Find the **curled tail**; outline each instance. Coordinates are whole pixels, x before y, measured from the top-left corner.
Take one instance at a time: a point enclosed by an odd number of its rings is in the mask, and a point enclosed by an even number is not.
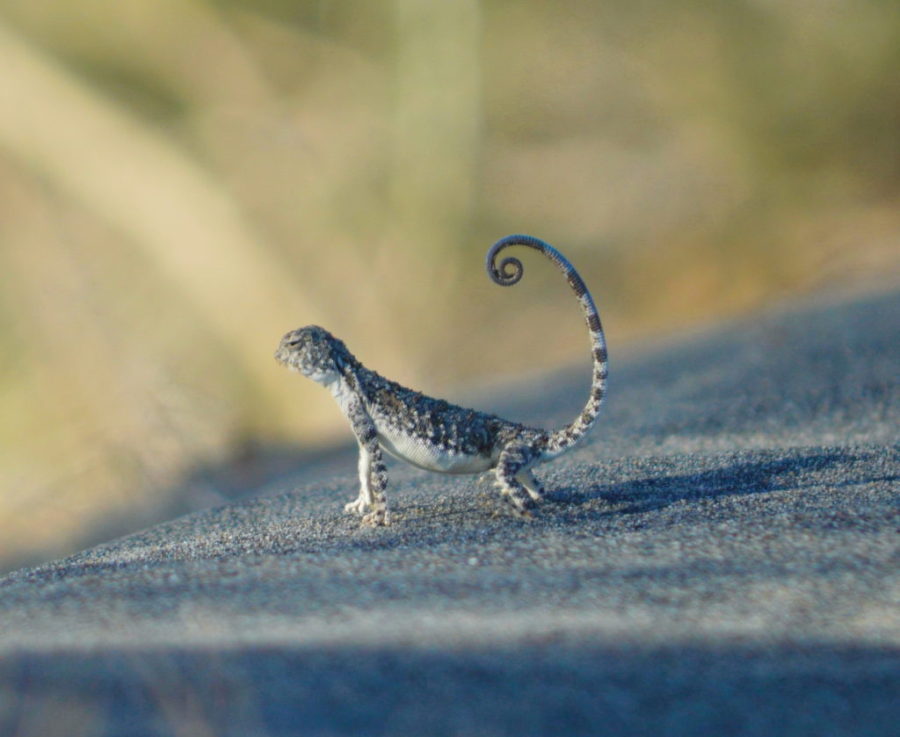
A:
[[[549,456],[558,455],[579,441],[593,425],[606,392],[608,370],[606,341],[597,308],[581,277],[569,261],[555,248],[541,239],[526,235],[510,235],[496,242],[489,250],[486,257],[486,268],[489,276],[495,283],[505,286],[516,284],[523,276],[523,264],[515,257],[506,257],[497,265],[497,257],[502,250],[513,245],[525,246],[540,251],[556,265],[565,276],[581,305],[589,331],[592,349],[593,367],[591,391],[587,403],[579,416],[567,426],[549,434],[547,452]]]

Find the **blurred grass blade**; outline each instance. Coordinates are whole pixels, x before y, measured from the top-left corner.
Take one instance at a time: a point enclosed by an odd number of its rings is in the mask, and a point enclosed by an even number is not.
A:
[[[286,274],[242,217],[235,204],[212,177],[156,130],[132,117],[80,82],[78,78],[0,26],[0,110],[0,145],[20,161],[42,173],[53,186],[122,231],[138,247],[194,302],[211,329],[218,333],[254,384],[266,391],[271,373],[267,359],[280,332],[297,321],[312,321],[316,313],[292,284]],[[276,315],[284,315],[284,321],[272,324]]]

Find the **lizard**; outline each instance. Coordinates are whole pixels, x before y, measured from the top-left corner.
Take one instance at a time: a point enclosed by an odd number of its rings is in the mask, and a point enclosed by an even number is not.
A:
[[[509,246],[523,246],[539,251],[561,270],[579,302],[589,331],[593,363],[591,390],[583,410],[573,421],[561,429],[550,431],[529,426],[427,396],[387,379],[364,366],[339,339],[323,328],[312,324],[286,333],[275,350],[275,361],[329,389],[349,423],[359,446],[358,468],[360,487],[358,497],[345,505],[344,511],[362,516],[363,524],[378,526],[391,524],[386,493],[388,481],[383,452],[419,468],[447,474],[472,474],[493,470],[502,498],[508,501],[517,517],[532,517],[532,509],[545,495],[544,487],[531,471],[533,467],[556,458],[581,441],[594,424],[606,393],[608,369],[606,340],[597,308],[580,275],[566,258],[549,243],[530,235],[510,235],[495,242],[487,252],[485,269],[495,283],[508,287],[520,281],[524,270],[520,260],[510,256],[497,263],[498,254]]]

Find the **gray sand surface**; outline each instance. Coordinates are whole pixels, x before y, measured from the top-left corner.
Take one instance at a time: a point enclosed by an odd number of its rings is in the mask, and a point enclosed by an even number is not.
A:
[[[900,292],[833,303],[821,301],[735,324],[619,361],[612,331],[611,398],[589,443],[538,471],[552,492],[535,521],[508,518],[490,484],[391,466],[394,525],[386,529],[362,529],[340,510],[356,493],[354,458],[338,477],[285,479],[261,497],[184,517],[51,564],[13,573],[0,581],[0,735],[317,735],[856,735],[900,735]],[[588,386],[587,368],[537,380],[488,407],[517,419],[559,426],[579,410]]]

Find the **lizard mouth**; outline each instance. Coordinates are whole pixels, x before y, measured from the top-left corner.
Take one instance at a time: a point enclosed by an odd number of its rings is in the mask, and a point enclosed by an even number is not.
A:
[[[311,376],[310,371],[305,366],[301,356],[296,351],[292,351],[288,346],[282,345],[274,352],[275,361],[280,365],[290,370],[305,376]]]
[[[274,358],[278,364],[292,369],[299,370],[300,362],[299,357],[295,352],[290,350],[288,346],[283,343],[275,350]]]

